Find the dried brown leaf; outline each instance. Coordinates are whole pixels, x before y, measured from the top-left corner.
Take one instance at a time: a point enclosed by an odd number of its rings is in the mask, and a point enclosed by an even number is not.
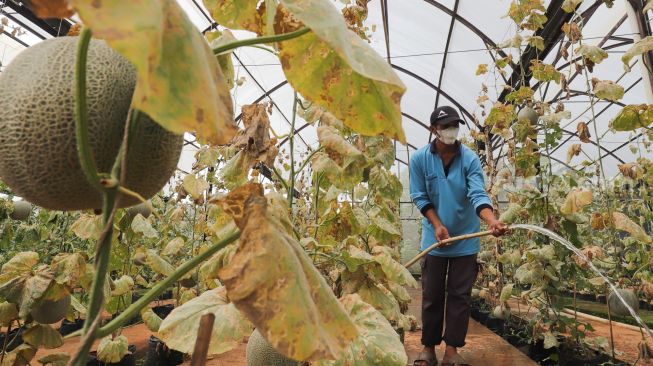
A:
[[[75,14],[71,5],[68,0],[32,0],[31,3],[34,12],[36,16],[43,19],[60,18],[67,18]]]

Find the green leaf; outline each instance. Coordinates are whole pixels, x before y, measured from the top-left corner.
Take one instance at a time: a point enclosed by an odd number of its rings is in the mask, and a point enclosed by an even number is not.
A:
[[[250,164],[247,154],[243,151],[238,151],[235,155],[228,160],[220,171],[220,177],[224,180],[226,188],[232,189],[242,185],[247,182]]]
[[[126,7],[124,1],[116,0],[93,1],[87,0],[72,0],[71,2],[85,25],[92,29],[94,36],[106,40],[109,45],[132,62],[136,68],[138,76],[132,107],[142,111],[164,127],[174,132],[196,131],[200,139],[217,145],[227,143],[235,134],[237,130],[233,122],[232,100],[217,60],[205,40],[175,0],[132,0]]]
[[[189,174],[184,177],[183,182],[183,186],[186,191],[195,199],[202,198],[204,193],[209,187],[209,183],[202,177],[198,177],[194,174]]]
[[[359,248],[354,246],[349,246],[346,250],[341,253],[342,257],[341,258],[349,271],[354,273],[358,268],[360,266],[366,264],[371,263],[375,261],[373,256]]]
[[[240,207],[243,217],[237,216],[235,220],[242,232],[238,250],[227,267],[221,269],[219,273],[220,279],[227,289],[229,298],[240,311],[263,333],[270,344],[283,355],[296,360],[311,361],[335,356],[357,336],[357,331],[338,302],[324,278],[316,269],[285,223],[288,219],[286,210],[270,209],[259,184],[251,184],[230,192],[229,198],[243,202],[244,207]]]
[[[653,123],[653,105],[640,104],[642,105],[626,105],[610,123],[610,127],[618,131],[631,131],[641,127],[646,127]]]
[[[58,366],[67,366],[68,363],[71,357],[70,354],[61,352],[59,353],[55,353],[49,354],[38,359],[38,362],[45,366],[45,365]]]
[[[165,256],[170,257],[175,255],[178,254],[185,244],[184,239],[180,237],[176,237],[167,244],[162,251],[161,254]]]
[[[149,330],[153,332],[158,332],[162,323],[163,319],[156,314],[149,306],[141,311],[141,317],[144,323]]]
[[[597,97],[608,100],[613,101],[617,101],[624,97],[624,88],[612,81],[604,80],[592,79],[594,93]]]
[[[131,224],[131,229],[136,233],[141,233],[144,237],[149,238],[157,238],[159,235],[157,231],[153,228],[150,222],[139,213],[133,220]]]
[[[173,266],[168,262],[156,253],[156,251],[152,249],[148,249],[146,256],[146,261],[153,271],[167,277],[171,275],[175,270]]]
[[[129,275],[124,275],[113,283],[115,287],[110,294],[113,296],[120,296],[126,294],[132,290],[134,286],[134,280]]]
[[[23,333],[22,337],[25,342],[37,348],[41,346],[47,349],[57,348],[63,345],[63,338],[59,332],[49,325],[43,324],[35,324]]]
[[[373,307],[366,303],[356,294],[342,296],[340,301],[358,329],[359,336],[333,361],[329,360],[319,360],[313,364],[317,366],[367,366],[372,365],[403,366],[409,363],[403,344],[389,322]]]
[[[653,36],[648,36],[641,39],[631,46],[628,50],[622,57],[622,61],[624,65],[624,69],[628,72],[631,71],[630,62],[634,57],[639,56],[646,52],[653,51]]]
[[[509,224],[514,223],[523,209],[522,206],[516,203],[510,203],[507,209],[500,215],[499,220],[507,224]]]
[[[583,44],[576,48],[576,53],[582,56],[587,59],[591,60],[593,63],[598,64],[608,57],[608,53],[600,47],[596,46]]]
[[[18,316],[18,310],[15,304],[10,303],[5,301],[5,302],[0,303],[0,327],[5,327],[9,325],[11,321],[15,320]]]
[[[264,24],[264,20],[261,15],[257,10],[257,5],[260,0],[204,0],[204,4],[211,15],[220,25],[233,29],[242,29],[251,31],[260,35],[263,34]]]
[[[282,0],[281,4],[297,19],[310,28],[312,32],[291,40],[285,41],[279,44],[281,64],[288,81],[303,97],[325,108],[355,131],[365,135],[383,135],[405,143],[400,106],[401,97],[405,91],[405,86],[385,60],[366,42],[348,28],[342,16],[329,0]],[[278,35],[299,29],[301,26],[284,16],[284,9],[280,7],[276,18],[275,31]]]
[[[208,350],[208,354],[220,354],[236,348],[253,330],[252,324],[239,312],[233,304],[229,302],[225,288],[221,287],[206,292],[175,309],[164,319],[159,330],[159,336],[170,348],[189,354],[193,352],[201,318],[204,314],[211,313],[215,315],[215,319]]]
[[[71,288],[77,285],[78,281],[86,273],[86,256],[81,253],[61,253],[54,257],[50,266],[55,275],[55,281],[60,284],[65,285]]]
[[[561,7],[565,12],[570,13],[574,12],[575,10],[578,6],[584,0],[564,0],[564,1]]]
[[[97,348],[97,357],[98,361],[105,363],[117,363],[121,361],[123,357],[129,354],[128,345],[128,341],[126,337],[121,335],[112,339],[112,336],[104,337],[100,342]]]

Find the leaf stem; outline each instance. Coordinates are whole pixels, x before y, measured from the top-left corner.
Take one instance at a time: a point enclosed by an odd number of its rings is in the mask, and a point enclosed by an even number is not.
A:
[[[133,303],[119,315],[97,331],[97,337],[100,338],[107,336],[117,329],[128,320],[132,318],[138,312],[154,300],[170,286],[202,262],[221,249],[232,243],[240,237],[240,231],[234,231],[223,239],[192,259],[186,262],[168,277],[154,286],[141,297],[140,299]]]
[[[296,121],[298,101],[298,96],[297,92],[294,93],[293,108],[293,113],[289,138],[290,158],[290,179],[288,193],[288,197],[289,207],[292,211],[293,204],[295,179],[294,152],[295,123]]]
[[[217,47],[213,49],[213,53],[216,55],[241,47],[254,45],[279,42],[299,37],[309,32],[310,28],[305,27],[298,30],[291,32],[277,35],[265,36],[231,42],[227,44]]]
[[[75,123],[76,141],[78,157],[81,167],[89,183],[100,190],[103,190],[91,149],[89,145],[88,128],[88,113],[86,99],[86,66],[88,51],[92,33],[90,29],[84,28],[80,33],[77,49],[75,68],[75,107],[74,111]]]

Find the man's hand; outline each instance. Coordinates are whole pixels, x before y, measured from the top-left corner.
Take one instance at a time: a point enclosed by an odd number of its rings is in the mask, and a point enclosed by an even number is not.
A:
[[[508,226],[504,223],[500,221],[495,219],[496,220],[491,220],[488,224],[489,228],[492,232],[492,236],[498,237],[506,234],[509,230]]]
[[[435,236],[436,242],[439,242],[446,239],[450,238],[447,228],[443,225],[438,225],[435,229]]]

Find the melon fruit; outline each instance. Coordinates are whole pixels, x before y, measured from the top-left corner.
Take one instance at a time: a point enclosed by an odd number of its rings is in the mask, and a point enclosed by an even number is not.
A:
[[[531,107],[527,106],[523,107],[518,113],[518,120],[527,119],[532,125],[536,124],[539,118],[539,116],[537,112]]]
[[[54,210],[99,209],[102,205],[102,196],[100,191],[88,183],[79,163],[76,148],[74,113],[74,69],[78,37],[60,37],[41,42],[20,53],[6,68],[0,76],[0,177],[15,193],[33,204]],[[109,173],[119,149],[136,82],[136,71],[129,61],[114,51],[103,40],[90,40],[87,65],[87,92],[89,144],[99,173]],[[147,198],[151,197],[163,187],[176,168],[183,144],[183,136],[169,132],[142,113],[140,122],[131,137],[133,142],[128,151],[125,187]],[[119,207],[127,207],[139,203],[134,197],[122,196]]]
[[[65,317],[71,305],[71,295],[67,295],[57,301],[43,300],[34,307],[32,309],[30,313],[34,320],[42,324],[53,324],[58,322]]]
[[[247,366],[299,366],[300,363],[284,356],[276,351],[266,340],[256,328],[249,339],[247,345],[246,352]]]
[[[29,202],[23,201],[14,201],[13,204],[13,210],[9,217],[15,220],[26,220],[29,216],[32,210],[32,206]]]
[[[611,291],[609,295],[607,300],[609,304],[611,314],[619,316],[630,316],[631,314],[621,300],[615,295],[614,291]],[[616,289],[626,302],[631,307],[637,312],[639,309],[639,300],[636,294],[633,290],[629,289]]]
[[[129,217],[133,219],[136,215],[141,214],[144,218],[148,218],[150,216],[151,212],[151,211],[147,204],[143,203],[139,204],[128,208],[126,213]]]

